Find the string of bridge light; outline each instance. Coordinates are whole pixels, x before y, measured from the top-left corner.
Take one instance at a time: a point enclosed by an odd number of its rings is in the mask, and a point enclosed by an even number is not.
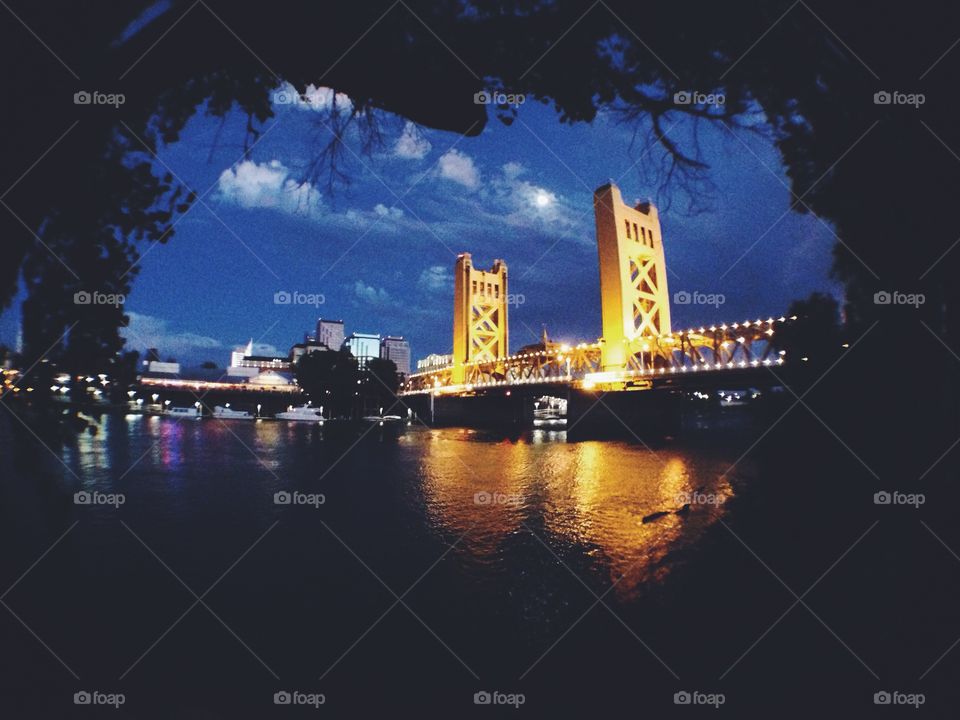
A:
[[[796,320],[796,316],[782,317],[776,318],[760,319],[738,323],[715,325],[686,330],[650,338],[651,341],[675,342],[684,336],[703,335],[708,332],[726,331],[730,329],[737,330],[741,328],[760,327],[766,323],[769,327],[762,333],[770,337],[774,334],[773,324]],[[564,356],[576,350],[600,349],[603,343],[594,343],[582,343],[572,346],[564,344],[557,350],[552,351],[544,350],[517,354],[509,356],[476,360],[460,363],[464,367],[472,367],[495,364],[541,357],[555,357],[560,363],[569,359]],[[452,363],[446,366],[410,374],[410,379],[437,374],[452,367]],[[747,339],[744,335],[734,339],[739,344],[745,344]],[[724,340],[719,346],[726,347],[733,340]],[[719,362],[715,369],[722,369]],[[700,369],[695,364],[693,368]],[[668,371],[673,372],[672,366]],[[729,363],[725,367],[732,367]],[[701,361],[706,364],[708,360]],[[686,371],[685,365],[682,371]]]

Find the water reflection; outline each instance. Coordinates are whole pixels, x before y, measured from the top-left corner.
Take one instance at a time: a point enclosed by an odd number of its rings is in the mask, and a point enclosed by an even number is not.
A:
[[[503,563],[511,535],[535,531],[561,557],[585,557],[615,585],[618,596],[629,597],[641,584],[662,579],[669,570],[665,557],[697,540],[722,514],[723,503],[733,495],[733,488],[721,475],[723,466],[672,450],[651,451],[641,446],[607,442],[567,443],[538,434],[516,441],[494,440],[472,432],[431,431],[429,441],[422,443],[422,489],[429,522],[458,537],[473,562],[492,569]],[[691,498],[702,502],[684,507]]]
[[[651,450],[639,444],[615,442],[567,442],[564,430],[544,429],[509,438],[474,430],[413,428],[395,440],[357,443],[355,439],[332,441],[312,425],[278,422],[181,421],[153,416],[131,416],[103,423],[97,435],[82,434],[64,458],[69,468],[77,468],[85,489],[116,490],[129,494],[128,511],[142,509],[180,523],[231,507],[231,512],[251,516],[280,512],[271,499],[274,491],[296,487],[338,494],[338,519],[375,538],[383,527],[365,525],[365,513],[374,508],[401,528],[424,528],[447,544],[460,537],[454,557],[469,578],[489,588],[511,574],[528,572],[539,556],[556,565],[539,540],[579,576],[601,590],[614,585],[617,598],[628,599],[647,583],[658,582],[675,566],[676,558],[721,517],[734,489],[723,475],[729,459],[674,447]]]

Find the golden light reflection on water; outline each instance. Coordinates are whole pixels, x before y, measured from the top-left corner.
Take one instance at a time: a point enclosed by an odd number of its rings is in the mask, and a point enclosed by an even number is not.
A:
[[[422,448],[422,490],[429,523],[462,539],[460,545],[479,564],[495,571],[507,553],[505,546],[513,535],[535,531],[561,558],[571,552],[583,554],[608,577],[619,597],[629,597],[644,583],[660,581],[671,569],[666,556],[695,542],[722,515],[724,502],[734,494],[731,486],[721,475],[724,465],[670,449],[651,451],[639,445],[611,442],[561,442],[489,440],[474,431],[432,431]],[[691,498],[698,499],[687,512],[682,508]]]

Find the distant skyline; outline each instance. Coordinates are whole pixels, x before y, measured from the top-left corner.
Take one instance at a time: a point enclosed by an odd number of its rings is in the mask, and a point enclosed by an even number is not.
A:
[[[510,292],[525,300],[510,309],[511,349],[536,341],[545,323],[552,338],[568,341],[595,340],[600,333],[598,274],[592,207],[592,190],[613,178],[627,200],[652,199],[660,209],[671,296],[678,292],[724,295],[723,305],[672,305],[674,327],[783,314],[791,301],[818,290],[840,295],[839,284],[828,278],[834,237],[829,225],[815,217],[789,212],[788,182],[773,144],[755,134],[702,125],[699,133],[702,158],[709,164],[714,190],[698,214],[686,213],[684,196],[660,197],[651,169],[660,166],[665,151],[605,111],[591,124],[563,125],[550,107],[528,100],[510,127],[493,118],[478,138],[418,128],[397,117],[385,119],[383,146],[370,157],[361,155],[355,137],[342,157],[350,184],[335,186],[332,196],[298,179],[331,136],[311,104],[285,102],[294,95],[283,88],[274,96],[276,113],[248,158],[239,162],[245,117],[233,112],[223,124],[198,112],[177,143],[162,150],[156,172],[171,171],[205,197],[177,222],[175,236],[164,246],[143,246],[139,273],[125,307],[131,319],[127,348],[142,351],[150,345],[188,365],[210,360],[225,365],[233,348],[252,340],[283,353],[314,329],[318,316],[343,319],[346,330],[405,336],[415,359],[451,350],[453,266],[457,253],[469,251],[480,268],[502,257],[509,267]],[[0,318],[0,343],[16,344],[21,295]],[[691,119],[664,128],[680,145],[691,137]],[[315,107],[328,107],[333,93],[323,88],[308,93]],[[302,303],[276,304],[277,293],[302,293]]]

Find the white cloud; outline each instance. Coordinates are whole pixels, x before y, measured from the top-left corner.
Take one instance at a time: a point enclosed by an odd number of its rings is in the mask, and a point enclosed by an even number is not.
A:
[[[394,156],[402,159],[412,159],[419,160],[426,156],[432,148],[431,143],[423,136],[414,123],[407,121],[399,138],[394,146],[393,152]]]
[[[564,199],[548,188],[520,178],[527,171],[519,162],[509,162],[502,166],[499,174],[494,176],[481,193],[482,199],[491,206],[501,208],[502,221],[514,226],[549,230],[554,233],[576,236],[584,231],[582,213],[575,212]]]
[[[438,160],[438,171],[440,176],[458,183],[470,189],[476,189],[480,184],[480,174],[471,157],[455,149],[451,149]]]
[[[400,208],[392,207],[389,208],[382,204],[377,204],[374,208],[374,212],[379,216],[395,219],[402,219],[404,214]]]
[[[320,208],[320,193],[309,183],[301,183],[291,177],[291,171],[278,160],[273,160],[262,164],[251,160],[245,160],[223,171],[218,180],[219,197],[246,208],[268,208],[290,213],[307,214]]]
[[[422,271],[418,280],[418,284],[421,288],[430,292],[435,292],[452,291],[453,287],[453,278],[452,271],[446,266],[437,265],[426,268]]]
[[[129,326],[121,329],[121,335],[126,338],[128,347],[143,352],[149,348],[157,348],[162,358],[189,356],[203,350],[217,350],[223,348],[223,343],[211,337],[189,332],[179,332],[170,328],[167,320],[149,315],[128,311]]]
[[[503,165],[502,168],[503,175],[508,179],[512,180],[520,176],[525,170],[524,166],[519,162],[511,161]]]
[[[382,288],[378,289],[366,284],[361,280],[358,279],[354,285],[354,293],[362,301],[375,305],[382,305],[390,302],[390,295]]]

